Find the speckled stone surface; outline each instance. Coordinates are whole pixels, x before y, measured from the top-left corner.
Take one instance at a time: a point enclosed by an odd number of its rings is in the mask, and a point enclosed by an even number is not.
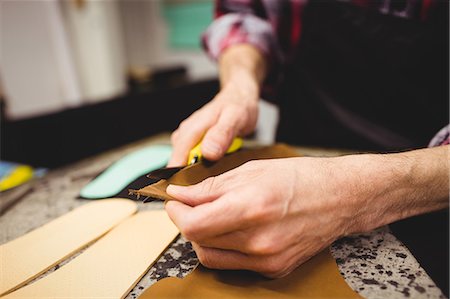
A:
[[[441,291],[434,283],[422,268],[414,257],[404,245],[390,233],[389,228],[386,226],[371,232],[343,238],[335,242],[331,247],[331,252],[337,263],[341,273],[345,278],[348,284],[362,296],[368,298],[445,298]]]
[[[191,244],[185,240],[181,235],[160,258],[150,270],[134,288],[126,298],[127,299],[131,299],[138,298],[141,293],[147,288],[161,279],[168,277],[174,277],[183,278],[196,268],[198,264],[198,260],[194,250],[192,248]]]
[[[370,233],[357,235],[341,239],[334,243],[331,248],[331,252],[336,261],[341,273],[350,287],[366,298],[444,298],[442,293],[428,276],[405,246],[392,235],[386,226]],[[77,207],[89,201],[77,199],[80,190],[93,178],[118,159],[130,152],[151,144],[168,144],[168,135],[162,135],[105,153],[99,156],[81,161],[71,166],[51,171],[44,177],[30,183],[26,186],[27,192],[16,193],[17,198],[0,198],[0,201],[8,201],[7,208],[0,217],[0,245],[24,234]],[[183,277],[190,273],[198,265],[198,260],[190,244],[182,236],[177,239],[143,277],[133,289],[126,298],[136,298],[147,288],[158,280],[168,276],[177,277]],[[162,202],[153,202],[148,204],[139,204],[139,210],[154,209],[163,209]],[[42,275],[43,277],[63,266],[75,256],[73,256]],[[320,152],[312,150],[310,155],[336,155],[337,152]]]

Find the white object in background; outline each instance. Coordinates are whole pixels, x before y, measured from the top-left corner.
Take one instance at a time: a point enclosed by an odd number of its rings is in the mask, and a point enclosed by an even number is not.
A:
[[[127,63],[127,67],[140,69],[147,68],[151,65],[151,58],[154,53],[153,52],[152,43],[158,42],[157,36],[154,35],[155,29],[150,22],[152,17],[153,17],[152,10],[156,0],[151,1],[120,1],[119,3],[121,18],[123,26]]]
[[[122,31],[118,6],[118,1],[84,1],[81,5],[77,5],[75,1],[63,1],[62,5],[66,14],[66,18],[68,27],[72,41],[82,90],[83,98],[91,102],[95,102],[109,99],[118,96],[126,91],[126,81],[124,49]]]
[[[54,40],[55,52],[55,59],[56,59],[60,77],[60,82],[62,90],[65,91],[65,101],[70,107],[77,106],[83,103],[77,72],[68,34],[65,26],[60,5],[50,5],[49,10],[50,16],[49,23],[52,34],[55,38]]]
[[[9,119],[19,119],[58,111],[70,106],[75,106],[81,104],[81,96],[73,59],[70,53],[60,9],[59,2],[55,0],[49,1],[0,1],[0,74],[2,78],[3,91],[6,101],[6,114]]]

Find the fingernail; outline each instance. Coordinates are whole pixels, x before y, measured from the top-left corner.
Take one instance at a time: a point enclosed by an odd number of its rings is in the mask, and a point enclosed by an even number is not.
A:
[[[182,193],[182,190],[180,190],[184,187],[182,186],[181,186],[169,184],[166,189],[166,193],[168,193],[170,195],[174,195]]]

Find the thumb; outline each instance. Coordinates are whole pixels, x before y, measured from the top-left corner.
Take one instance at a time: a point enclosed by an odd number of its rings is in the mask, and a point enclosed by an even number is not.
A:
[[[211,202],[215,200],[224,194],[225,190],[224,185],[220,182],[222,181],[220,177],[210,177],[197,184],[189,186],[169,185],[166,189],[167,194],[179,201],[180,201],[190,206],[195,206],[209,202]]]

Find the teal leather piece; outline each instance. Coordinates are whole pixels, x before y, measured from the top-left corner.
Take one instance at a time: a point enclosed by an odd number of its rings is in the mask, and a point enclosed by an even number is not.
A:
[[[167,163],[170,157],[172,151],[172,147],[168,145],[153,145],[131,153],[125,156],[113,164],[101,174],[93,180],[81,190],[80,195],[82,198],[93,199],[107,198],[116,195],[128,185],[139,177],[156,169],[164,167]]]

